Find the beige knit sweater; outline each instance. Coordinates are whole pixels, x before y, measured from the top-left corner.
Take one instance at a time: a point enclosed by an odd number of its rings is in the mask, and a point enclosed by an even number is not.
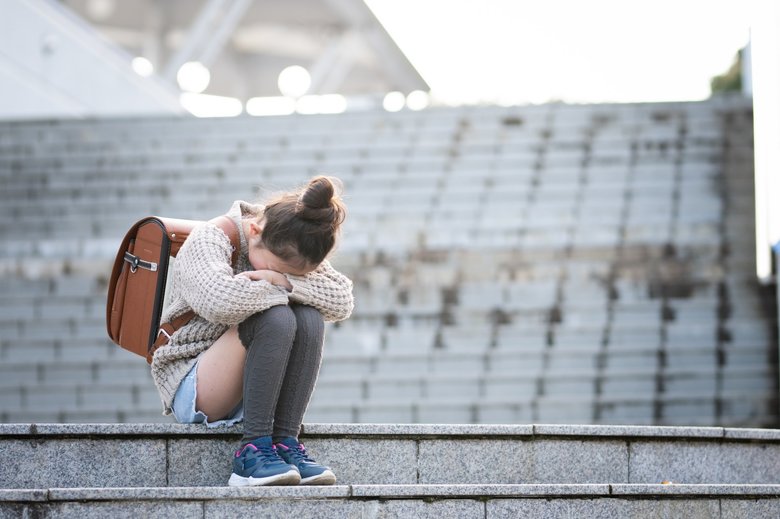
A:
[[[311,306],[320,311],[326,321],[338,321],[348,318],[353,308],[352,283],[347,277],[333,269],[327,259],[315,270],[303,277],[286,275],[293,287],[292,292],[264,281],[254,281],[236,274],[253,269],[248,260],[246,239],[241,222],[242,218],[255,217],[262,212],[263,207],[236,200],[227,214],[238,224],[241,249],[235,268],[231,267],[232,248],[229,239],[221,229],[210,223],[204,223],[193,230],[179,251],[172,272],[171,302],[161,320],[165,322],[192,309],[197,314],[189,323],[173,334],[169,344],[158,349],[154,355],[151,367],[152,376],[163,402],[163,414],[171,414],[172,401],[179,384],[194,364],[198,355],[210,347],[229,327],[240,323],[250,316],[274,306],[293,302]]]

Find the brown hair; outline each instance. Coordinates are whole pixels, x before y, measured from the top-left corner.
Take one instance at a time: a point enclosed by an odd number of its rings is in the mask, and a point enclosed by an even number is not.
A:
[[[264,223],[261,239],[263,246],[272,253],[286,262],[297,263],[314,266],[319,265],[333,249],[340,227],[346,216],[346,208],[340,198],[341,182],[334,177],[318,176],[311,179],[307,185],[296,191],[283,194],[266,203],[263,215]]]

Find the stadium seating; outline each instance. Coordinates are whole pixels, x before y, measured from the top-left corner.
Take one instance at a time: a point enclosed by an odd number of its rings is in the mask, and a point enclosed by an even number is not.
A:
[[[757,426],[777,425],[776,323],[753,276],[752,119],[750,102],[734,96],[693,103],[440,108],[417,112],[360,112],[335,115],[229,119],[153,118],[0,123],[0,422],[80,422],[165,421],[145,362],[110,344],[104,330],[105,281],[120,238],[134,220],[149,214],[206,219],[225,211],[234,199],[255,199],[301,183],[314,174],[327,173],[342,178],[350,214],[333,263],[355,281],[356,308],[352,319],[328,327],[322,373],[307,417],[307,422],[548,423]]]

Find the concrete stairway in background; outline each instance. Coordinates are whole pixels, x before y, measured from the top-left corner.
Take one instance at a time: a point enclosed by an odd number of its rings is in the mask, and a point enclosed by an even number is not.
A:
[[[229,457],[240,437],[240,429],[207,429],[201,426],[154,424],[8,424],[0,425],[0,517],[110,517],[127,516],[236,517],[250,514],[260,517],[459,517],[470,518],[521,517],[780,517],[780,430],[709,427],[579,426],[567,425],[432,425],[306,424],[302,436],[314,457],[331,465],[340,480],[334,487],[280,487],[230,488],[225,485],[230,472]]]
[[[324,423],[562,423],[778,427],[777,326],[773,292],[755,281],[752,105],[748,98],[726,96],[693,103],[436,108],[420,112],[359,112],[334,115],[219,119],[164,118],[34,121],[0,124],[0,423],[166,421],[146,363],[109,343],[104,325],[107,275],[119,241],[133,221],[149,214],[206,219],[225,211],[235,198],[249,199],[293,186],[315,174],[330,173],[343,179],[349,214],[333,265],[354,280],[356,306],[351,319],[328,328],[322,372],[305,421]]]

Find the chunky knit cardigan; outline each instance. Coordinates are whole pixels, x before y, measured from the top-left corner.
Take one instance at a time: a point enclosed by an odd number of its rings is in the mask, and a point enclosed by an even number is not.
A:
[[[304,276],[287,275],[293,291],[262,281],[254,281],[236,274],[253,269],[248,260],[247,242],[241,223],[242,218],[257,217],[262,211],[263,207],[236,200],[228,214],[238,225],[241,248],[235,267],[231,267],[232,248],[229,238],[215,224],[205,223],[195,228],[180,249],[173,266],[171,300],[162,317],[164,323],[192,309],[198,314],[186,325],[174,333],[168,344],[155,352],[151,366],[151,372],[163,404],[163,414],[171,414],[172,401],[180,383],[197,360],[198,355],[210,347],[229,327],[240,323],[250,316],[274,306],[292,302],[311,306],[319,310],[326,321],[338,321],[348,318],[353,308],[352,283],[347,277],[333,269],[327,259],[312,272]]]

